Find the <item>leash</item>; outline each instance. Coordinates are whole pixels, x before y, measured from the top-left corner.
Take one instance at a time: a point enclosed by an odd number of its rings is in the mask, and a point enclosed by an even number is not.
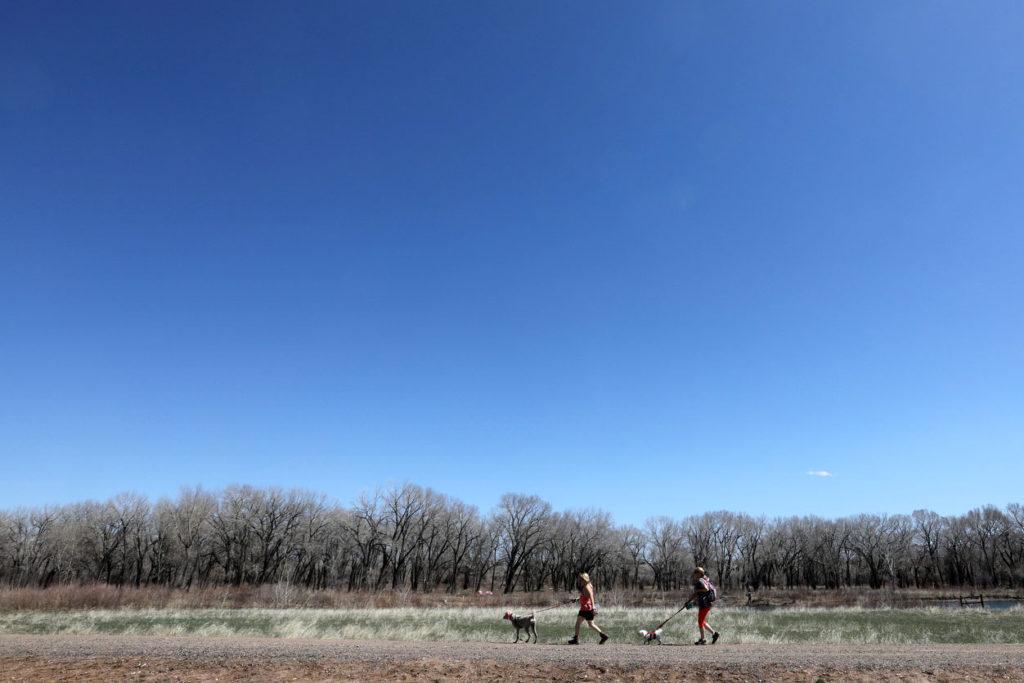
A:
[[[571,599],[559,603],[555,605],[551,606],[538,610],[534,610],[531,614],[536,614],[561,607],[575,601]]]
[[[689,603],[680,608],[659,625],[655,627],[652,631],[656,631],[662,628],[673,618],[685,609],[686,609]]]

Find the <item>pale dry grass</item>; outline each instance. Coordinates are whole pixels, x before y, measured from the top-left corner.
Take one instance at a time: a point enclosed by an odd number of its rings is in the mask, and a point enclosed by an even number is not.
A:
[[[25,610],[0,614],[0,633],[249,636],[288,638],[472,641],[510,641],[514,630],[501,619],[502,608],[482,608],[298,609],[143,609],[48,611]],[[1024,643],[1024,614],[1021,610],[877,609],[860,608],[751,610],[726,608],[713,611],[711,621],[730,643],[921,644],[944,643]],[[636,629],[652,627],[671,614],[663,608],[610,607],[600,610],[598,622],[619,642],[640,642]],[[574,609],[563,608],[538,615],[541,642],[560,642],[570,635],[575,618]],[[682,612],[665,628],[666,642],[689,642],[696,634],[694,611]]]

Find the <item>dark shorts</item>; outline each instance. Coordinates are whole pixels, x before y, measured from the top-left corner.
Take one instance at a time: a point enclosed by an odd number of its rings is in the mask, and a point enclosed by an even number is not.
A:
[[[594,610],[579,610],[578,615],[582,617],[587,621],[593,621],[595,617],[596,613]]]

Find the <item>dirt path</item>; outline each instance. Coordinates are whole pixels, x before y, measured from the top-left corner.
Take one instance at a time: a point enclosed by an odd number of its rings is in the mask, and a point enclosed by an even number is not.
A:
[[[507,643],[454,643],[231,638],[98,636],[17,636],[0,636],[0,680],[296,680],[557,680],[607,680],[826,681],[1001,680],[1024,681],[1024,645],[850,646],[794,645],[782,646],[720,644],[713,647],[618,645],[596,646],[511,645]]]

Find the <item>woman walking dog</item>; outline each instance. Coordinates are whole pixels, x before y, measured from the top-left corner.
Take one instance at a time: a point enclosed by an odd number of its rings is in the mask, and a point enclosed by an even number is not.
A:
[[[700,639],[693,644],[698,645],[706,645],[705,630],[712,632],[712,644],[716,643],[720,637],[720,633],[707,623],[707,617],[717,596],[717,592],[706,575],[705,570],[701,567],[696,567],[692,575],[693,583],[693,591],[687,601],[688,607],[695,599],[698,607],[698,625],[700,632]]]
[[[580,606],[575,625],[575,634],[567,643],[571,645],[578,645],[581,624],[585,621],[589,627],[601,635],[599,644],[604,644],[610,637],[595,624],[596,606],[594,589],[587,572],[582,572],[578,575],[577,584],[581,596],[573,600],[579,602]]]

